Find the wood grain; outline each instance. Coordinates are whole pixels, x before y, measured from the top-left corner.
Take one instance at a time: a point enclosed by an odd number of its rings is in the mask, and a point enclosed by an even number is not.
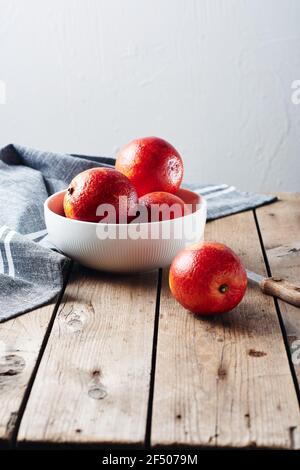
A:
[[[187,312],[177,304],[170,293],[165,272],[161,296],[153,408],[151,441],[154,446],[165,445],[188,445],[236,447],[300,448],[300,419],[297,398],[277,315],[272,298],[263,295],[258,287],[250,286],[241,304],[233,311],[223,316],[208,318],[198,317]],[[247,212],[207,224],[206,238],[225,242],[239,254],[247,267],[266,275],[253,213]]]
[[[100,273],[82,268],[78,268],[71,278],[56,319],[23,417],[17,442],[25,442],[128,444],[140,445],[144,443],[150,378],[157,284],[157,272],[140,275],[119,276]]]
[[[289,281],[296,284],[300,285],[300,193],[285,193],[279,195],[280,201],[270,206],[262,207],[256,210],[257,218],[261,232],[268,260],[271,270],[273,276],[283,277]],[[284,323],[299,384],[300,382],[300,309],[279,300],[279,307]]]
[[[17,418],[31,376],[33,372],[40,349],[55,306],[51,304],[8,321],[0,324],[0,433],[0,442],[3,445],[9,445],[14,431]]]

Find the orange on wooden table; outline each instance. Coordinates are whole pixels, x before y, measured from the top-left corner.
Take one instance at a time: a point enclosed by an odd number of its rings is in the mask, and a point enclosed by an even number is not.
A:
[[[234,308],[242,299],[245,293],[247,285],[247,277],[246,272],[239,258],[230,248],[223,244],[216,242],[205,241],[182,250],[174,259],[171,265],[169,275],[169,283],[171,291],[177,301],[187,309],[194,313],[206,315],[224,313]]]

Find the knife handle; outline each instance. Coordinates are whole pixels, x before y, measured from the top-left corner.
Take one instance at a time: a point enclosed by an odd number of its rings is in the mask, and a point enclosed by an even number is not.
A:
[[[279,298],[288,303],[297,307],[300,307],[300,287],[293,284],[279,277],[271,277],[261,280],[260,285],[261,289],[265,294],[274,296]]]

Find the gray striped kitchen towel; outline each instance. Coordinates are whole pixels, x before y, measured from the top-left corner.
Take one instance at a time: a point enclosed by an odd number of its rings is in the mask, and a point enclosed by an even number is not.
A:
[[[0,150],[0,322],[29,311],[55,299],[62,289],[64,276],[70,259],[54,250],[47,238],[43,212],[43,203],[48,196],[67,187],[72,178],[82,171],[92,167],[105,166],[112,167],[115,161],[111,158],[74,155],[65,155],[39,151],[15,145],[9,145]],[[250,209],[273,201],[277,198],[270,196],[241,192],[232,186],[224,185],[185,185],[207,198],[209,220]]]

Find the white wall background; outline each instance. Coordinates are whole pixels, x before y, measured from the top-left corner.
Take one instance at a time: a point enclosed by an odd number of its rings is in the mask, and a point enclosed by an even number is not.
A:
[[[120,146],[133,138],[148,135],[162,136],[175,145],[185,158],[185,181],[226,182],[247,190],[299,190],[300,176],[300,105],[292,104],[292,82],[300,78],[300,0],[25,0],[0,0],[0,77],[6,84],[6,104],[0,105],[0,146],[13,142],[47,150],[93,154],[113,155]]]

